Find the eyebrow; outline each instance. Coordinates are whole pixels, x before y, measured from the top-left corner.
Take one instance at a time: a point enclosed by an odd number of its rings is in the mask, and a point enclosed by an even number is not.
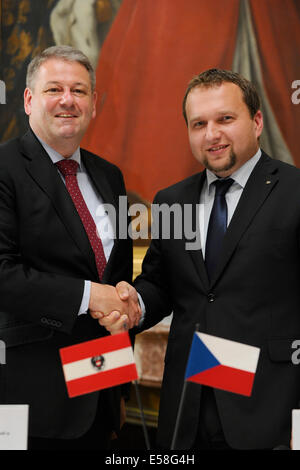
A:
[[[237,113],[231,110],[220,110],[222,111],[218,111],[216,114],[218,117],[226,115],[230,115],[235,116],[237,115]],[[190,122],[199,121],[203,121],[207,120],[199,115],[194,117],[190,120]]]
[[[223,110],[217,113],[220,115],[236,115],[237,113],[231,110]]]
[[[53,81],[55,80],[47,82],[46,82],[45,86],[56,85],[60,85],[61,87],[62,83],[58,81]],[[72,87],[77,86],[82,86],[86,88],[88,88],[88,85],[82,82],[76,82],[71,85]]]

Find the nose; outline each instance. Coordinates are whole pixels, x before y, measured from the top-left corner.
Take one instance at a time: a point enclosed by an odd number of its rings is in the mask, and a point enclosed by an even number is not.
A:
[[[72,94],[70,89],[65,89],[62,95],[61,94],[60,103],[61,104],[69,107],[73,105],[74,101],[74,99],[73,94]]]
[[[205,136],[207,141],[211,142],[215,142],[219,140],[221,133],[220,129],[217,123],[213,122],[208,122],[206,128]]]

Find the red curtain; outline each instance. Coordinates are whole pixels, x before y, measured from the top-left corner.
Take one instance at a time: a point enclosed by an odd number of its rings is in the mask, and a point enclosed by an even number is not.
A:
[[[127,189],[135,192],[150,201],[158,190],[201,170],[190,152],[185,124],[181,111],[182,101],[188,81],[196,74],[210,67],[231,68],[235,46],[239,8],[239,0],[187,0],[124,0],[102,49],[97,72],[98,113],[82,143],[82,146],[100,155],[119,166],[124,173]]]
[[[292,154],[296,166],[300,167],[299,137],[300,115],[300,105],[293,104],[291,98],[292,94],[295,90],[291,87],[293,81],[300,80],[300,4],[299,0],[251,0],[251,8],[258,46],[264,83],[272,108],[286,143]]]

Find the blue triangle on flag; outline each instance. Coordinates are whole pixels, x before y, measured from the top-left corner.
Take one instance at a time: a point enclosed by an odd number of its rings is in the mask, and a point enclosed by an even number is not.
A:
[[[195,332],[193,339],[187,366],[186,369],[185,380],[192,376],[210,368],[220,365],[220,363],[207,347]]]

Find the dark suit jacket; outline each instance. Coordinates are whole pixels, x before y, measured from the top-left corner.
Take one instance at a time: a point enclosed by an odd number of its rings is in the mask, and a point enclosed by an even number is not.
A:
[[[23,137],[0,145],[0,337],[6,344],[6,365],[1,366],[0,391],[2,403],[22,403],[30,405],[29,435],[56,438],[73,438],[81,436],[88,430],[94,420],[99,396],[98,392],[71,399],[68,398],[59,355],[59,348],[106,335],[107,331],[88,315],[78,315],[84,288],[84,280],[99,282],[94,256],[85,231],[67,190],[51,160],[31,131]],[[126,195],[122,175],[117,167],[85,150],[81,150],[82,160],[96,188],[105,202],[118,207],[118,197]],[[113,285],[124,279],[132,281],[132,240],[116,240],[101,282]],[[100,392],[100,399],[105,401],[105,408],[109,410],[111,427],[118,430],[120,389],[117,387]]]
[[[215,389],[216,402],[228,445],[238,449],[257,448],[272,448],[277,445],[289,443],[291,427],[291,410],[298,407],[300,396],[300,368],[291,362],[293,339],[300,339],[300,170],[279,161],[271,159],[263,152],[246,185],[225,236],[220,262],[213,279],[209,283],[201,250],[187,251],[185,247],[186,239],[153,240],[144,261],[142,273],[134,285],[141,294],[146,306],[146,316],[143,328],[148,328],[173,310],[173,315],[165,361],[165,369],[161,394],[158,439],[160,447],[168,448],[171,443],[184,380],[185,369],[195,325],[199,324],[200,331],[210,334],[259,347],[261,351],[251,398]],[[195,175],[158,193],[154,202],[171,204],[193,204],[193,231],[197,228],[198,202],[205,177],[204,173]],[[199,414],[201,386],[192,384],[188,385],[178,437],[177,448],[188,449],[194,443]]]

